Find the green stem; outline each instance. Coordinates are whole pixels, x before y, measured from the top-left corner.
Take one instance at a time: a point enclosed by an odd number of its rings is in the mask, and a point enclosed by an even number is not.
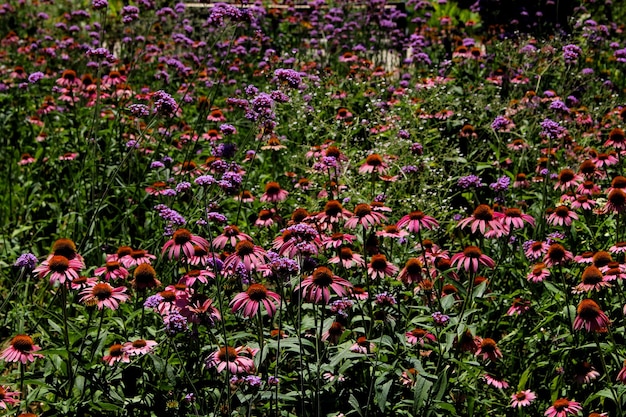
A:
[[[70,398],[72,395],[72,391],[74,383],[72,364],[72,350],[70,345],[69,334],[69,328],[68,330],[69,323],[67,311],[67,289],[66,285],[62,284],[60,291],[61,291],[61,299],[63,319],[63,334],[66,350],[67,348],[67,362],[68,384],[67,398]]]

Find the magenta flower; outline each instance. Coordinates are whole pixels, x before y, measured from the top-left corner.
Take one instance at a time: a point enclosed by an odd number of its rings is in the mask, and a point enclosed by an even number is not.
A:
[[[0,409],[8,409],[7,405],[12,406],[19,403],[20,392],[11,391],[9,387],[3,386],[0,385]]]
[[[269,317],[273,316],[277,310],[277,306],[280,302],[280,297],[277,293],[270,291],[262,284],[253,284],[248,287],[247,291],[237,294],[231,302],[230,304],[233,313],[240,311],[244,317],[250,318],[260,311],[260,307],[264,305]]]
[[[338,224],[342,220],[346,220],[352,217],[352,213],[348,210],[344,209],[340,202],[336,200],[331,200],[326,203],[323,211],[316,215],[316,217],[319,221],[323,229],[327,228],[329,224],[332,225]]]
[[[404,334],[406,338],[408,343],[412,345],[420,344],[421,347],[426,343],[435,342],[437,338],[433,334],[421,328],[416,328]]]
[[[254,362],[251,357],[240,355],[243,352],[251,356],[255,355],[258,349],[253,349],[242,346],[235,348],[229,346],[227,347],[221,347],[210,355],[207,361],[207,367],[216,367],[218,372],[223,372],[228,366],[229,373],[232,375],[236,375],[244,373],[253,373],[255,369]]]
[[[555,226],[570,226],[574,220],[578,220],[578,216],[575,212],[571,210],[565,205],[561,205],[555,209],[548,217],[547,220],[548,224]]]
[[[304,279],[296,289],[302,290],[307,301],[317,303],[323,300],[326,305],[330,299],[330,288],[339,296],[346,296],[348,288],[352,288],[352,284],[348,281],[333,274],[329,268],[321,266],[315,269],[313,274]]]
[[[569,414],[577,414],[582,410],[582,406],[577,402],[568,400],[567,398],[560,398],[554,402],[552,406],[548,408],[544,414],[544,416],[549,417],[565,417]]]
[[[213,239],[213,249],[223,249],[228,243],[234,248],[238,241],[246,240],[250,241],[253,239],[248,235],[241,232],[237,226],[233,225],[225,226],[222,234]]]
[[[483,360],[491,359],[489,360],[494,361],[503,356],[495,341],[491,338],[485,338],[479,340],[479,346],[475,353],[477,357],[478,356],[482,356]]]
[[[268,182],[265,187],[265,193],[260,197],[260,201],[274,203],[284,201],[287,197],[289,193],[285,190],[283,190],[277,182]]]
[[[574,330],[579,330],[583,328],[588,332],[591,332],[606,328],[610,323],[608,316],[602,311],[597,303],[591,299],[583,299],[579,304],[577,308],[577,314],[573,326]]]
[[[143,355],[151,352],[158,343],[156,341],[150,340],[138,339],[132,342],[130,341],[126,342],[123,346],[123,351],[130,355],[130,356]]]
[[[392,276],[398,272],[399,268],[390,263],[388,263],[385,255],[381,254],[376,254],[371,257],[371,261],[368,265],[368,275],[373,279],[383,278],[386,276]]]
[[[328,260],[329,263],[334,264],[341,263],[345,268],[349,269],[353,267],[361,267],[365,266],[365,262],[363,258],[360,254],[354,253],[349,247],[345,246],[339,250],[339,255],[333,257]]]
[[[359,225],[362,225],[366,229],[376,224],[380,224],[381,222],[387,220],[385,216],[379,212],[373,211],[370,205],[365,203],[361,203],[356,206],[354,211],[354,215],[345,222],[345,228],[355,228]]]
[[[522,213],[520,209],[514,208],[508,208],[503,212],[504,216],[500,220],[502,224],[508,227],[512,227],[514,229],[520,229],[524,227],[524,223],[527,223],[534,227],[535,225],[535,219],[531,216],[527,214]]]
[[[117,343],[110,346],[108,355],[105,355],[102,359],[107,365],[112,366],[118,362],[129,363],[130,361],[130,355],[123,349],[123,345]]]
[[[181,251],[188,260],[193,257],[195,253],[194,248],[194,244],[208,248],[209,244],[207,240],[201,237],[191,234],[188,230],[183,228],[175,231],[172,238],[168,241],[166,243],[163,248],[162,253],[168,252],[169,259],[175,258],[176,259],[180,259]]]
[[[432,229],[440,227],[435,218],[430,216],[425,215],[422,211],[414,211],[404,216],[397,222],[396,226],[399,228],[404,228],[412,233],[418,233],[422,229],[432,230]]]
[[[129,271],[124,267],[117,261],[113,261],[109,262],[106,262],[105,266],[96,269],[94,273],[96,276],[100,276],[104,275],[104,279],[108,281],[112,279],[125,279],[129,275]]]
[[[467,246],[463,252],[453,255],[451,259],[451,265],[453,268],[456,264],[458,271],[462,268],[466,271],[476,273],[481,265],[485,266],[489,268],[494,268],[495,262],[489,257],[483,254],[479,248],[475,246]]]
[[[472,233],[479,231],[485,236],[491,230],[494,237],[498,237],[504,234],[502,223],[499,221],[505,215],[498,212],[494,212],[487,204],[480,204],[474,211],[471,216],[458,222],[458,227],[463,228],[470,226]]]
[[[52,255],[42,262],[43,263],[32,271],[38,273],[40,278],[50,275],[50,283],[53,284],[57,282],[63,285],[66,281],[70,282],[74,279],[78,278],[80,270],[84,268],[84,264],[80,258],[76,257],[73,259],[68,259],[67,257],[60,255]]]
[[[247,271],[255,270],[265,264],[265,260],[267,257],[266,252],[262,247],[255,245],[250,241],[246,240],[242,240],[237,243],[235,247],[235,251],[225,259],[223,267],[225,271],[235,271],[236,267],[241,263],[243,263]]]
[[[33,353],[42,349],[40,347],[35,345],[31,337],[24,334],[19,334],[12,338],[9,347],[4,350],[0,356],[0,358],[8,362],[20,362],[23,364],[34,361],[36,357],[42,358],[44,355]]]
[[[82,296],[80,301],[90,306],[96,306],[100,311],[104,306],[114,311],[118,308],[120,303],[124,302],[130,298],[129,294],[125,294],[127,287],[113,287],[105,282],[96,282],[79,292]]]
[[[381,156],[377,154],[372,154],[367,157],[365,162],[361,165],[358,171],[360,174],[373,173],[375,172],[381,174],[385,174],[387,170],[388,166],[383,160]]]

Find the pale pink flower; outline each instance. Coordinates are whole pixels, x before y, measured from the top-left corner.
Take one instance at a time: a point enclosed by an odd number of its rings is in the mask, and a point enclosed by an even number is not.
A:
[[[333,248],[337,249],[344,245],[349,245],[353,243],[356,238],[356,236],[349,234],[338,232],[340,233],[334,233],[330,236],[322,236],[322,244],[324,248],[329,249]]]
[[[573,220],[578,220],[578,216],[575,212],[571,210],[565,205],[562,205],[554,209],[554,210],[547,218],[548,224],[555,226],[570,226]]]
[[[110,346],[108,355],[105,355],[102,359],[107,365],[112,366],[118,362],[129,363],[130,361],[130,355],[123,349],[123,345],[117,343]]]
[[[366,230],[371,226],[379,224],[387,218],[382,214],[378,212],[373,211],[370,205],[365,203],[361,203],[356,206],[354,210],[354,215],[345,222],[345,227],[350,229],[355,228],[359,225],[362,225]]]
[[[260,201],[274,203],[284,201],[287,197],[289,193],[285,190],[281,188],[277,182],[268,182],[265,187],[265,193],[260,197]]]
[[[409,235],[409,231],[401,230],[395,225],[388,225],[390,226],[385,226],[384,230],[376,232],[376,236],[385,238],[400,239],[405,237]]]
[[[487,204],[480,204],[474,211],[470,217],[463,219],[458,223],[457,227],[463,228],[470,226],[472,233],[479,231],[484,235],[489,231],[493,231],[496,236],[493,237],[499,237],[498,235],[504,234],[502,223],[499,221],[505,216],[502,213],[493,211]]]
[[[212,243],[212,247],[216,249],[224,249],[226,244],[230,244],[234,248],[239,241],[246,240],[251,241],[252,239],[250,236],[240,231],[238,227],[234,225],[230,225],[224,227],[223,233],[213,239]],[[211,247],[208,244],[207,247]]]
[[[552,406],[548,408],[544,414],[544,416],[549,417],[565,417],[569,414],[577,414],[582,411],[582,406],[577,402],[568,400],[567,398],[562,398],[555,400]]]
[[[345,268],[349,269],[353,267],[361,267],[365,266],[365,262],[363,258],[360,254],[354,252],[348,247],[342,247],[339,251],[338,255],[334,256],[328,260],[329,263],[334,264],[341,263]]]
[[[573,259],[573,254],[565,249],[561,244],[557,243],[552,243],[549,247],[547,252],[544,257],[543,261],[547,266],[551,267],[556,265],[560,265],[568,262]]]
[[[255,369],[254,361],[252,358],[259,349],[253,349],[242,346],[235,348],[229,346],[227,347],[221,347],[210,355],[206,363],[207,367],[216,367],[218,372],[223,372],[227,367],[230,375],[237,375],[245,373],[253,373]]]
[[[28,362],[33,362],[38,357],[42,359],[43,355],[34,353],[42,349],[40,347],[34,344],[33,340],[30,336],[23,334],[19,334],[12,338],[9,347],[4,350],[0,356],[0,358],[8,362],[20,362],[25,365]]]
[[[420,344],[421,347],[426,343],[436,342],[436,337],[431,333],[421,328],[416,328],[404,334],[406,338],[408,343],[412,345]]]
[[[318,303],[323,300],[324,304],[328,304],[330,297],[330,288],[339,296],[344,296],[347,294],[347,290],[352,287],[352,284],[348,281],[333,274],[329,268],[322,266],[315,269],[313,273],[301,282],[301,284],[295,289],[303,292],[306,300],[310,302]]]
[[[520,408],[529,406],[536,398],[536,394],[530,390],[525,390],[523,391],[519,391],[516,393],[511,395],[511,407],[516,408]]]
[[[546,241],[532,241],[532,242],[525,251],[525,256],[530,260],[535,260],[540,258],[544,256],[548,252],[549,246]]]
[[[151,254],[144,250],[140,249],[134,249],[128,254],[122,257],[120,261],[124,266],[126,268],[131,268],[139,265],[145,263],[151,264],[154,259],[156,259],[156,256]]]
[[[418,258],[410,258],[406,263],[404,267],[400,272],[397,279],[407,285],[410,284],[422,281],[425,272],[423,268],[423,262]]]
[[[527,280],[534,283],[538,283],[543,282],[546,278],[550,276],[550,272],[544,263],[539,263],[534,265],[531,271],[526,276]]]
[[[7,405],[8,406],[13,406],[19,403],[20,392],[15,391],[11,391],[9,387],[0,385],[0,409],[8,409]]]
[[[490,359],[491,361],[495,361],[503,356],[495,341],[490,338],[485,338],[483,339],[479,339],[479,346],[475,353],[477,357],[478,356],[482,356],[482,359],[485,360]]]
[[[66,281],[70,282],[74,279],[78,278],[80,270],[84,268],[84,263],[80,258],[76,257],[73,259],[68,259],[67,257],[60,255],[51,255],[49,258],[42,262],[42,264],[33,270],[34,273],[38,273],[40,278],[50,275],[50,283],[53,284],[57,282],[63,285]]]
[[[583,175],[577,174],[572,170],[570,169],[562,169],[558,176],[558,180],[554,187],[555,190],[560,189],[561,191],[565,191],[571,188],[576,188],[584,179]]]
[[[367,337],[362,336],[356,339],[358,340],[350,347],[350,351],[352,352],[364,354],[368,354],[373,352],[375,348],[375,344],[367,340]]]
[[[188,271],[181,279],[180,282],[184,283],[186,286],[191,287],[195,284],[196,280],[202,282],[200,283],[207,284],[211,278],[211,280],[215,278],[215,272],[204,269],[201,270],[197,269]]]
[[[129,295],[125,293],[127,289],[126,287],[113,287],[105,282],[94,282],[80,292],[82,296],[80,301],[90,306],[96,306],[100,310],[104,307],[114,310],[118,308],[120,303],[127,301],[130,297]]]
[[[368,276],[373,279],[383,278],[387,276],[391,276],[396,274],[398,272],[399,268],[392,264],[388,262],[385,255],[381,254],[377,254],[372,256],[369,264],[368,265]]]
[[[112,279],[124,279],[129,276],[129,271],[125,268],[117,261],[110,262],[106,262],[105,266],[96,269],[93,273],[97,276],[101,276],[104,275],[104,279],[108,281]]]
[[[520,229],[524,227],[524,223],[528,223],[530,225],[534,227],[535,225],[535,219],[531,215],[525,214],[519,209],[515,208],[508,208],[503,212],[504,216],[500,220],[503,225],[510,227],[514,229]]]
[[[367,157],[365,162],[361,165],[358,171],[360,174],[373,173],[375,172],[381,174],[385,174],[389,166],[384,162],[382,157],[377,154],[372,154]]]
[[[138,339],[134,341],[129,341],[124,344],[122,350],[131,356],[142,355],[152,352],[158,344],[156,341],[142,339]]]
[[[484,373],[483,378],[487,384],[487,385],[492,386],[498,389],[506,389],[509,387],[509,383],[503,379],[495,376],[491,374],[485,374]]]
[[[422,229],[431,230],[439,227],[439,225],[435,218],[430,216],[425,215],[422,211],[414,211],[404,216],[397,222],[396,226],[399,228],[404,228],[412,233],[418,233]]]
[[[455,254],[451,259],[451,265],[453,268],[456,264],[458,271],[462,268],[466,271],[476,273],[481,265],[485,266],[489,268],[494,268],[495,262],[489,257],[483,254],[479,248],[475,246],[467,246],[463,252]]]

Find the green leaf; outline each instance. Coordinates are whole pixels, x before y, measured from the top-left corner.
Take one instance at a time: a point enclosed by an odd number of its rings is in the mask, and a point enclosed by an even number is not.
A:
[[[381,412],[384,412],[385,410],[386,405],[389,392],[390,389],[393,383],[393,380],[389,380],[381,386],[380,391],[380,392],[377,396],[377,403]],[[377,381],[377,385],[378,383],[380,381]]]

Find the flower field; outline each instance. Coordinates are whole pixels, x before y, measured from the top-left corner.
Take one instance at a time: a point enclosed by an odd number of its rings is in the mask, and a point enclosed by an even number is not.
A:
[[[505,16],[499,1],[306,1],[189,4],[154,0],[23,0],[0,4],[0,416],[548,416],[626,416],[626,171],[626,6],[606,1],[510,2],[514,16]]]

